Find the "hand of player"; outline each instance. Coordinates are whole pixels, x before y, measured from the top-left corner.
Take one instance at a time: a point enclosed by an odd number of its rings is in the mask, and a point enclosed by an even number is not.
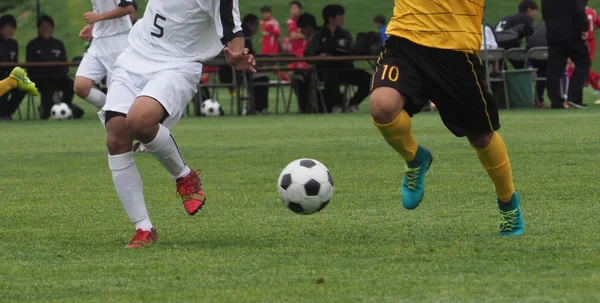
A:
[[[249,50],[246,48],[241,52],[232,52],[229,48],[225,47],[223,50],[227,60],[236,70],[241,70],[253,72],[256,72],[256,69],[254,67],[256,64],[256,62],[253,55],[249,54]]]
[[[582,40],[588,40],[589,35],[588,31],[584,31],[586,32],[582,32],[581,36]]]
[[[89,26],[85,26],[79,33],[79,37],[84,40],[89,42],[90,41],[92,40],[92,30]]]
[[[89,24],[93,24],[99,21],[98,15],[92,12],[86,12],[84,15],[84,20]]]

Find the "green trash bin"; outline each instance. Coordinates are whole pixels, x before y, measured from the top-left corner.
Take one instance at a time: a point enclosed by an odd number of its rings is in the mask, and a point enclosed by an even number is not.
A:
[[[527,108],[529,109],[534,107],[533,84],[533,76],[532,71],[524,69],[520,70],[511,70],[505,72],[506,86],[507,92],[510,102],[510,108]]]
[[[505,109],[506,107],[506,94],[510,101],[510,108],[534,108],[533,85],[534,85],[532,72],[528,70],[510,70],[505,72],[507,94],[504,91],[504,83],[500,82],[495,82],[491,83],[491,88],[498,108]]]

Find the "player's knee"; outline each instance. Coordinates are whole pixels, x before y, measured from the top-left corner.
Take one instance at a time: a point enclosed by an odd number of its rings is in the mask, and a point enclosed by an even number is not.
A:
[[[138,114],[130,112],[127,117],[127,126],[129,130],[133,137],[144,142],[151,141],[155,131],[155,128],[159,125],[154,120],[142,114]]]
[[[109,153],[113,155],[116,154],[121,154],[132,150],[132,139],[128,129],[127,128],[125,117],[121,116],[115,116],[108,119],[106,125],[107,132],[106,143]]]
[[[114,134],[108,133],[106,140],[106,145],[110,154],[112,155],[125,153],[132,150],[132,142],[128,136],[119,136],[118,134]]]
[[[80,78],[76,78],[75,82],[74,83],[74,91],[78,96],[82,98],[86,98],[89,94],[93,83],[89,83],[89,81],[86,81]]]
[[[374,90],[371,95],[370,102],[370,110],[374,121],[378,123],[384,124],[392,122],[398,115],[402,111],[403,107],[403,101],[402,97],[399,92],[394,89],[390,88],[382,87]]]
[[[493,134],[491,131],[490,133],[480,134],[472,136],[468,136],[469,141],[472,146],[479,149],[483,149],[487,147],[491,142],[491,141]]]

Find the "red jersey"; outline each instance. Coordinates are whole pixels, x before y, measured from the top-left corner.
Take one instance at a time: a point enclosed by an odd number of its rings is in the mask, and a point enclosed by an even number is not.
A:
[[[264,19],[260,21],[260,24],[263,36],[262,39],[262,43],[261,54],[275,54],[279,53],[279,47],[280,27],[278,21],[272,18],[270,19]]]
[[[291,40],[290,38],[291,44],[292,53],[299,57],[303,57],[304,52],[306,48],[308,41],[307,39],[301,39]],[[300,29],[297,27],[296,23],[297,19],[289,18],[287,22],[288,35],[292,33],[300,33]]]
[[[588,33],[588,41],[596,40],[595,39],[594,30],[599,27],[600,27],[600,19],[597,14],[595,10],[589,7],[586,7],[586,15],[588,19],[589,26]]]

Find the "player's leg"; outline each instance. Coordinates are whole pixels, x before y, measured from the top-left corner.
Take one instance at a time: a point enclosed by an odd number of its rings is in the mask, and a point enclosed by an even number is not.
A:
[[[420,89],[422,85],[420,76],[406,53],[416,46],[392,37],[386,43],[387,49],[380,57],[379,63],[373,78],[372,84],[373,88],[370,99],[370,109],[373,123],[379,130],[388,144],[406,161],[405,174],[401,190],[401,194],[403,206],[408,209],[415,209],[422,200],[424,195],[425,175],[433,159],[430,152],[417,144],[412,132],[410,112],[418,112],[424,103],[418,105],[413,98],[408,96],[417,96],[421,94]]]
[[[563,100],[563,95],[561,89],[561,78],[563,77],[567,60],[567,56],[563,49],[563,45],[561,43],[553,42],[549,42],[548,56],[549,55],[547,63],[548,64],[547,85],[547,90],[548,96],[551,102],[551,108],[556,109],[564,109]]]
[[[5,94],[9,91],[13,89],[17,88],[35,96],[39,94],[35,84],[29,79],[25,70],[19,67],[15,67],[7,78],[0,80],[0,96]]]
[[[140,247],[155,243],[157,239],[156,229],[154,230],[147,211],[144,199],[142,181],[134,161],[134,156],[132,150],[132,137],[127,127],[125,115],[117,112],[109,111],[105,113],[107,134],[106,143],[109,152],[108,161],[116,191],[128,216],[136,229],[136,234],[126,247],[131,248]]]
[[[106,144],[109,152],[108,161],[116,191],[123,206],[132,223],[136,226],[136,233],[126,247],[131,248],[140,247],[155,243],[157,239],[156,231],[153,227],[147,211],[144,198],[142,181],[134,161],[134,156],[132,150],[132,144],[133,138],[127,126],[125,114],[130,107],[138,92],[131,85],[134,81],[124,69],[120,68],[116,72],[117,76],[111,85],[106,105],[99,115],[106,127],[107,131]]]
[[[583,40],[578,39],[574,39],[568,46],[568,55],[574,63],[575,67],[570,81],[568,93],[568,102],[572,107],[579,108],[584,108],[588,107],[583,102],[583,86],[588,76],[590,68],[590,58],[587,46]]]
[[[101,91],[93,86],[94,84],[99,82],[106,76],[107,72],[99,58],[89,54],[86,54],[83,58],[78,68],[75,79],[73,90],[80,97],[98,108],[102,108],[106,102],[106,95]]]
[[[600,80],[600,75],[596,74],[590,67],[589,75],[588,73],[588,77],[586,80],[586,84],[589,83],[597,92],[600,91],[600,86],[598,83],[599,78]],[[596,47],[596,41],[592,40],[587,42],[589,56],[590,58],[590,65],[592,65],[595,57]]]
[[[196,171],[191,170],[184,162],[174,138],[169,129],[179,120],[188,103],[197,91],[197,84],[200,79],[202,68],[201,64],[194,65],[188,64],[177,68],[177,72],[172,71],[158,72],[148,82],[128,112],[127,123],[130,130],[135,138],[144,144],[146,151],[151,153],[165,168],[176,181],[177,190],[182,199],[184,208],[189,215],[193,215],[201,209],[206,203],[206,198]]]
[[[439,113],[445,125],[458,137],[467,137],[471,145],[476,151],[480,161],[493,182],[497,197],[497,202],[501,216],[501,224],[500,231],[501,235],[519,235],[523,233],[524,227],[520,207],[520,199],[514,188],[510,161],[505,143],[500,135],[496,131],[500,128],[498,110],[492,94],[488,88],[485,79],[485,68],[478,56],[455,52],[439,51],[439,57],[444,59],[444,68],[439,70],[439,75],[437,83],[440,87],[433,100],[438,102]]]

